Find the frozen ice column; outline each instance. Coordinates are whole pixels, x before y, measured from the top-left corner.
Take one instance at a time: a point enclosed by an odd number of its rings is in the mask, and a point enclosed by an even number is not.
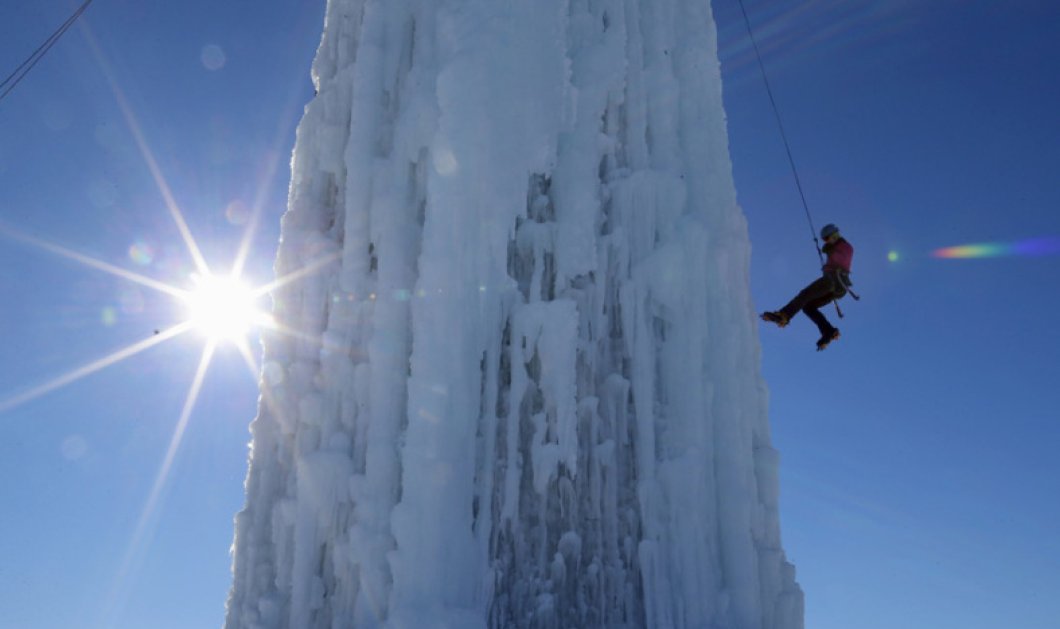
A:
[[[732,182],[714,24],[704,0],[331,0],[312,75],[318,90],[298,129],[289,199],[276,265],[277,275],[297,277],[274,292],[277,329],[265,339],[260,410],[253,424],[246,507],[236,517],[232,587],[226,618],[227,629],[378,627],[533,627],[802,629],[802,596],[780,544],[776,451],[771,447],[754,314],[749,294],[749,240]]]

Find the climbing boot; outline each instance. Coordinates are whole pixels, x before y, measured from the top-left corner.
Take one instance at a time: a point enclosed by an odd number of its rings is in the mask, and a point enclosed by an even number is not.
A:
[[[790,322],[788,317],[783,311],[778,311],[770,312],[768,311],[761,314],[761,319],[768,322],[774,323],[781,328],[785,327]]]
[[[833,328],[830,332],[823,334],[821,338],[817,342],[817,351],[823,351],[832,341],[837,340],[840,336],[840,330]]]

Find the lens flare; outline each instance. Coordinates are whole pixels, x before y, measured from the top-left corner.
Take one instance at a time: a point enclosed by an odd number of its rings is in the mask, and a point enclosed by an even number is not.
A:
[[[141,241],[136,241],[129,247],[129,257],[132,261],[141,266],[145,266],[150,265],[154,258],[154,249],[151,245]]]
[[[954,259],[983,258],[996,257],[1000,257],[1008,253],[1008,249],[1006,245],[1002,244],[982,243],[948,247],[935,250],[932,254],[935,258]]]
[[[200,57],[203,66],[212,71],[220,70],[226,64],[226,56],[222,48],[215,44],[208,44],[202,48]]]
[[[937,249],[930,254],[935,258],[946,259],[975,259],[1017,256],[1028,257],[1054,255],[1060,252],[1060,237],[1043,237],[1011,242],[983,243],[954,246]]]

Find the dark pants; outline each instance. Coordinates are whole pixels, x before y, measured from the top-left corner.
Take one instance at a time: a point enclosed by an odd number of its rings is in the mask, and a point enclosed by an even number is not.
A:
[[[790,302],[781,309],[789,320],[800,310],[808,316],[817,326],[822,336],[829,336],[835,329],[819,309],[845,294],[845,291],[837,295],[835,289],[835,284],[832,278],[827,276],[823,276],[810,284],[796,295]]]

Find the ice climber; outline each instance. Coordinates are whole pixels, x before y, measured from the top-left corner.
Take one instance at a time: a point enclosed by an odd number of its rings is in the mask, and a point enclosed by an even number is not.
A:
[[[822,269],[823,274],[797,294],[789,303],[779,310],[762,313],[761,318],[766,321],[773,322],[783,329],[800,309],[818,326],[821,336],[817,343],[817,350],[821,351],[831,342],[839,338],[840,333],[818,309],[846,295],[848,287],[852,285],[849,276],[853,252],[853,247],[840,234],[838,227],[832,223],[822,227],[820,234],[825,243],[821,251],[828,256]]]

